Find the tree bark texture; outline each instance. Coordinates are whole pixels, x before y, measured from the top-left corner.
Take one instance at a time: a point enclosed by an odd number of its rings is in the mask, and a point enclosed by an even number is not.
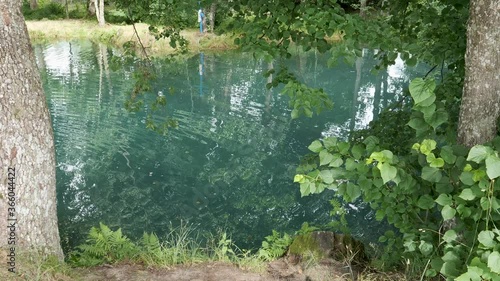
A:
[[[500,114],[500,7],[500,1],[496,0],[471,0],[469,20],[467,28],[467,48],[465,58],[465,72],[464,91],[461,103],[458,128],[458,142],[468,147],[487,142],[493,139],[497,133],[497,121]]]
[[[16,250],[38,250],[63,258],[58,229],[56,193],[55,158],[55,152],[53,134],[50,117],[38,70],[36,65],[34,53],[30,43],[27,30],[21,10],[22,1],[14,0],[0,0],[0,226],[1,232],[0,247],[14,247],[12,243],[8,244],[7,236],[12,237],[11,230],[7,226],[12,226],[13,221],[8,222],[7,218],[16,220],[15,225]],[[11,200],[9,190],[10,182],[14,182],[15,201]],[[7,173],[15,168],[15,177]],[[10,202],[15,202],[14,208]]]

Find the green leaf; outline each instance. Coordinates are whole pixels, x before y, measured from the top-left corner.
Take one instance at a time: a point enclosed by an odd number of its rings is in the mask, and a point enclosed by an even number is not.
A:
[[[310,186],[310,182],[308,180],[307,182],[301,183],[300,186],[300,192],[302,197],[307,196],[311,194]]]
[[[448,243],[450,243],[452,242],[458,237],[455,230],[451,229],[447,231],[446,232],[443,236],[443,240]]]
[[[354,158],[359,160],[363,155],[365,150],[363,146],[364,145],[357,144],[352,147],[351,152]]]
[[[488,266],[492,272],[499,274],[500,274],[500,253],[497,251],[493,251],[488,257]]]
[[[417,202],[417,206],[422,209],[428,210],[434,207],[435,203],[433,199],[430,195],[424,195],[420,197]]]
[[[493,151],[491,147],[480,145],[476,145],[470,149],[467,159],[468,161],[472,161],[476,163],[479,163],[486,159],[489,155],[493,154]]]
[[[351,202],[353,202],[361,195],[361,191],[360,187],[352,183],[348,183],[347,185],[346,192]]]
[[[434,167],[426,167],[428,166],[424,167],[423,166],[421,178],[422,177],[425,181],[426,180],[430,182],[439,182],[442,177],[441,171],[438,169]]]
[[[329,167],[339,167],[343,165],[343,159],[342,159],[340,154],[333,154],[333,158],[329,165]]]
[[[440,154],[441,158],[443,158],[446,163],[450,164],[454,164],[457,158],[453,153],[453,151],[452,147],[448,146],[445,146],[441,148],[441,152]]]
[[[433,151],[436,148],[437,142],[431,139],[426,139],[424,140],[423,140],[420,146],[420,152],[425,155],[427,155]]]
[[[305,182],[305,176],[301,174],[298,174],[294,176],[294,182],[302,183]]]
[[[495,240],[494,242],[494,236],[495,238],[494,232],[489,230],[484,230],[480,232],[477,238],[479,242],[483,245],[488,248],[494,248],[496,244]]]
[[[434,201],[437,203],[442,206],[451,205],[452,203],[452,197],[450,195],[444,194],[440,194],[436,200]]]
[[[336,147],[337,143],[337,138],[333,137],[328,137],[323,140],[324,147],[330,150]]]
[[[470,186],[474,185],[473,174],[473,173],[468,171],[463,171],[459,177],[460,181],[464,184]]]
[[[436,85],[435,84],[434,80],[431,79],[425,80],[421,78],[416,78],[411,81],[411,82],[409,86],[409,90],[411,95],[415,102],[415,104],[417,104],[432,96]]]
[[[331,170],[322,170],[320,173],[320,177],[321,177],[324,183],[329,184],[333,183],[334,181],[333,174]]]
[[[320,161],[320,165],[324,165],[328,164],[333,160],[334,156],[326,150],[321,150],[319,154]]]
[[[440,272],[447,277],[452,278],[456,277],[460,273],[458,270],[459,267],[458,266],[455,262],[445,262],[442,267],[441,266]]]
[[[482,281],[481,275],[483,274],[483,270],[481,268],[474,266],[468,266],[468,271],[464,273],[455,279],[455,281]]]
[[[384,184],[396,178],[397,173],[397,169],[389,164],[390,163],[383,163],[380,170],[382,179]]]
[[[427,118],[424,117],[425,121],[435,129],[439,126],[444,123],[448,120],[448,113],[443,109],[439,109],[431,116]]]
[[[461,198],[468,201],[474,200],[476,197],[470,188],[465,188],[461,193],[459,196]]]
[[[455,216],[456,212],[457,211],[450,206],[451,205],[445,205],[441,211],[442,216],[444,220],[448,220],[453,218]]]
[[[318,153],[322,150],[323,150],[323,146],[319,140],[316,140],[312,142],[308,147],[309,150],[313,152]]]
[[[500,176],[500,158],[497,158],[499,157],[493,155],[489,155],[486,159],[486,170],[487,174],[490,179],[494,179]]]
[[[433,245],[431,243],[424,241],[420,241],[419,249],[421,252],[423,254],[427,256],[431,254],[433,250]]]

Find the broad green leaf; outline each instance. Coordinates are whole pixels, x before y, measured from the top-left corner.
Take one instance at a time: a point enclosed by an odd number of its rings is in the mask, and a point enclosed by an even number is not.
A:
[[[433,199],[430,195],[424,195],[420,197],[417,202],[417,205],[419,208],[427,210],[433,208],[435,203]]]
[[[338,167],[342,166],[344,162],[343,163],[343,159],[342,159],[340,154],[333,154],[333,158],[329,165],[329,167]]]
[[[423,140],[420,146],[420,152],[425,155],[427,155],[433,151],[436,148],[437,142],[431,139],[426,139],[424,140]]]
[[[429,125],[425,122],[423,118],[419,117],[412,117],[408,123],[406,124],[417,131],[421,131],[429,129]]]
[[[308,147],[309,150],[313,152],[318,153],[322,150],[323,150],[323,146],[319,140],[316,140],[312,142]]]
[[[442,216],[444,220],[448,220],[453,218],[455,216],[456,212],[457,211],[450,206],[451,205],[445,205],[441,211]]]
[[[463,171],[459,177],[460,181],[464,184],[470,186],[474,185],[473,174],[473,173],[468,171]]]
[[[411,81],[409,88],[410,93],[416,104],[420,103],[434,94],[433,92],[435,88],[435,84],[434,80],[431,79],[425,80],[421,78],[416,78]]]
[[[423,166],[421,178],[422,177],[425,181],[426,180],[430,182],[439,182],[441,179],[442,175],[441,171],[437,168],[433,167],[426,167],[428,166],[424,167]]]
[[[298,174],[294,176],[294,182],[303,183],[305,180],[305,176],[301,174]]]
[[[445,262],[442,267],[441,266],[440,272],[447,277],[451,278],[455,278],[460,273],[458,270],[459,267],[458,266],[455,262]]]
[[[351,202],[353,202],[361,195],[361,191],[360,187],[352,183],[348,183],[347,185],[346,192]]]
[[[436,200],[434,201],[437,203],[442,206],[451,205],[452,203],[452,199],[450,195],[444,194],[440,194]]]
[[[300,192],[302,197],[307,196],[311,194],[310,187],[310,183],[308,180],[307,182],[301,183],[300,186]]]
[[[433,250],[433,245],[431,243],[424,241],[420,241],[419,249],[421,253],[427,256],[431,254]]]
[[[446,163],[450,164],[454,164],[457,158],[453,153],[453,151],[452,147],[448,146],[445,146],[441,148],[441,152],[440,155]]]
[[[321,150],[319,154],[320,161],[320,165],[324,165],[328,164],[333,160],[334,156],[326,150]]]
[[[444,123],[448,120],[448,113],[443,109],[439,109],[433,113],[430,117],[427,118],[426,119],[424,115],[424,120],[435,129],[439,126]]]
[[[457,237],[456,231],[452,229],[451,229],[447,231],[446,232],[443,236],[443,240],[446,242],[450,243],[456,239]]]
[[[337,138],[333,137],[328,137],[323,140],[323,145],[324,143],[325,148],[330,149],[328,150],[335,148],[337,144]]]
[[[468,201],[474,200],[476,197],[470,188],[465,188],[461,193],[459,196],[461,198]]]
[[[468,161],[472,161],[478,163],[479,163],[486,159],[489,155],[493,154],[493,151],[491,147],[480,145],[476,145],[470,149],[467,159]]]
[[[357,144],[352,147],[351,152],[354,158],[359,160],[363,155],[365,151],[363,145]]]
[[[390,163],[383,163],[380,170],[381,175],[384,184],[392,180],[396,177],[397,173],[397,169],[389,164]]]
[[[473,266],[469,266],[468,269],[468,271],[464,273],[455,279],[455,281],[481,281],[483,280],[481,276],[483,272],[483,271],[481,268]]]
[[[500,274],[500,253],[497,251],[493,251],[488,257],[488,266],[492,272],[499,274]]]
[[[299,118],[299,110],[297,109],[293,109],[291,112],[291,117],[292,119],[296,119]],[[270,88],[273,86],[268,87]]]
[[[324,183],[329,184],[333,183],[334,181],[333,174],[331,170],[322,170],[320,173],[320,177],[321,177]]]
[[[490,179],[494,179],[500,176],[500,158],[497,158],[499,157],[493,155],[489,155],[486,159],[486,170],[487,174]]]
[[[496,243],[494,240],[495,235],[493,231],[488,230],[484,230],[480,232],[477,238],[479,242],[483,245],[488,248],[494,248],[496,244]]]

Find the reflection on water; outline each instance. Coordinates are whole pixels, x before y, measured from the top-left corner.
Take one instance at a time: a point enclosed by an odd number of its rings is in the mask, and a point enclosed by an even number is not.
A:
[[[56,146],[60,229],[65,248],[81,242],[88,229],[101,221],[112,227],[120,226],[127,235],[138,237],[145,231],[164,235],[170,226],[189,221],[201,232],[213,232],[221,228],[231,233],[235,242],[242,247],[255,247],[271,230],[292,231],[299,228],[302,222],[325,223],[331,220],[329,216],[331,192],[300,199],[299,189],[292,181],[296,166],[312,140],[324,136],[346,137],[348,130],[362,128],[379,113],[382,107],[399,98],[410,73],[401,60],[394,66],[375,75],[369,74],[374,62],[368,52],[351,67],[343,65],[328,70],[324,57],[316,53],[303,54],[286,62],[302,81],[325,90],[335,103],[334,110],[309,119],[291,120],[287,97],[266,89],[267,79],[260,74],[276,64],[257,61],[247,54],[200,54],[174,65],[157,64],[160,75],[152,92],[167,97],[167,107],[160,113],[172,116],[179,122],[179,127],[164,137],[145,129],[146,112],[129,113],[124,109],[125,93],[131,88],[134,65],[124,63],[118,71],[111,71],[108,63],[112,50],[87,42],[65,42],[35,47],[54,124]],[[369,237],[379,234],[370,212],[362,205],[348,205],[349,221],[354,233]],[[174,88],[174,95],[167,94]]]

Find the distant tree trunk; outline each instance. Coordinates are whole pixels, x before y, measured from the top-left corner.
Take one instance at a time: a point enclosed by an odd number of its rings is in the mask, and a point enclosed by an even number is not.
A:
[[[98,22],[101,27],[105,26],[104,9],[104,0],[93,0],[94,2],[95,9],[95,13],[97,17]]]
[[[0,228],[3,234],[0,240],[0,247],[7,246],[10,253],[19,254],[20,250],[40,251],[53,254],[62,259],[63,255],[60,243],[56,207],[56,174],[54,141],[49,112],[34,54],[21,10],[22,0],[0,0],[0,40],[1,44],[0,55],[0,177]],[[12,236],[15,243],[11,243]]]
[[[37,0],[30,0],[30,9],[33,10],[38,9],[38,4]]]
[[[499,73],[500,65],[500,49],[498,44],[500,36],[500,1],[496,0],[470,0],[470,12],[467,30],[467,48],[465,58],[465,72],[464,91],[460,110],[458,128],[458,142],[468,147],[487,142],[493,139],[497,134],[497,123],[500,112],[500,77]]]
[[[214,3],[212,3],[210,7],[209,16],[210,28],[210,32],[214,33],[215,22],[216,4]]]
[[[69,9],[68,0],[65,0],[65,5],[66,19],[69,19]]]
[[[367,0],[360,0],[360,15],[362,18],[366,17],[366,10],[367,4]]]
[[[87,5],[87,9],[89,17],[90,16],[95,16],[96,14],[96,8],[95,1],[97,0],[88,0]]]

